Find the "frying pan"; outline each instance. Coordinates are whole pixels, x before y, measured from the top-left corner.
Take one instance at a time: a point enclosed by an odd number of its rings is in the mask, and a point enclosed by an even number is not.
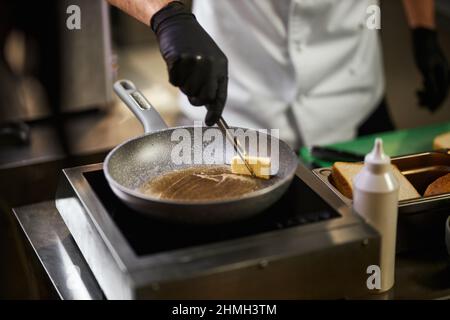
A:
[[[139,188],[152,179],[173,171],[191,168],[196,164],[177,164],[171,159],[172,150],[180,141],[172,141],[172,134],[174,130],[181,129],[187,130],[192,138],[191,145],[191,159],[200,159],[207,161],[206,156],[201,147],[194,143],[194,130],[201,130],[202,133],[211,128],[201,127],[188,127],[168,128],[158,113],[130,80],[119,80],[114,85],[114,91],[141,122],[146,133],[142,136],[126,141],[111,151],[106,158],[103,167],[106,178],[112,190],[126,205],[143,214],[156,218],[178,223],[203,224],[219,224],[247,218],[260,213],[279,199],[288,188],[294,176],[298,163],[298,158],[288,145],[279,139],[279,170],[262,188],[235,198],[199,201],[176,200],[172,199],[166,200],[140,192]],[[223,164],[234,155],[234,149],[224,148],[226,153]],[[263,138],[264,133],[255,131],[259,138]],[[271,136],[264,137],[269,141]]]

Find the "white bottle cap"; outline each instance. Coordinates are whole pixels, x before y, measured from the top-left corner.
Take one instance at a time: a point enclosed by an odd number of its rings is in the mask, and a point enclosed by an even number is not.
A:
[[[391,160],[389,156],[384,153],[383,146],[383,142],[381,138],[376,138],[373,150],[368,154],[365,157],[365,165],[371,170],[378,171],[376,172],[384,171],[383,169],[389,170],[390,166]]]

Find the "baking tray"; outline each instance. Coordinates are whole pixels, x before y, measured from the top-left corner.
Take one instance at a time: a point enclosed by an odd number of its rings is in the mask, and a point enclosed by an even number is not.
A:
[[[392,163],[397,166],[404,176],[409,180],[419,193],[423,195],[428,185],[443,175],[450,173],[450,150],[441,150],[408,155],[392,158]],[[414,199],[399,201],[399,214],[413,214],[432,210],[448,208],[450,213],[450,193],[428,197],[422,197]],[[331,177],[331,167],[314,169],[313,173],[337,195],[345,202],[350,205],[352,200],[344,196],[333,185]]]

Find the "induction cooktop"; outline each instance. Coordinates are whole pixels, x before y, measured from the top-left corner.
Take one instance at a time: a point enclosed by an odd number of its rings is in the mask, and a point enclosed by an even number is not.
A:
[[[299,298],[359,296],[367,294],[366,279],[366,266],[377,263],[379,258],[379,234],[352,212],[348,206],[328,188],[306,167],[299,165],[294,179],[288,190],[281,199],[268,209],[251,218],[227,224],[200,226],[171,223],[153,218],[130,209],[117,198],[109,187],[102,170],[102,163],[64,170],[56,198],[56,206],[87,263],[95,276],[106,297],[114,299],[155,298],[195,299],[228,298]]]

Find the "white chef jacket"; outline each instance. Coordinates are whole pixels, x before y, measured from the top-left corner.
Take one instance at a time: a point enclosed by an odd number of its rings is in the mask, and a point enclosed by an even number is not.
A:
[[[379,2],[374,0],[194,0],[194,12],[200,23],[218,44],[229,59],[229,82],[228,99],[223,116],[231,125],[253,128],[271,128],[280,129],[280,137],[293,147],[327,144],[354,138],[358,127],[374,110],[384,94],[384,78],[378,32],[366,27],[368,17],[367,8]],[[182,109],[189,118],[200,120],[205,116],[204,108],[191,108],[187,99],[182,97]]]

